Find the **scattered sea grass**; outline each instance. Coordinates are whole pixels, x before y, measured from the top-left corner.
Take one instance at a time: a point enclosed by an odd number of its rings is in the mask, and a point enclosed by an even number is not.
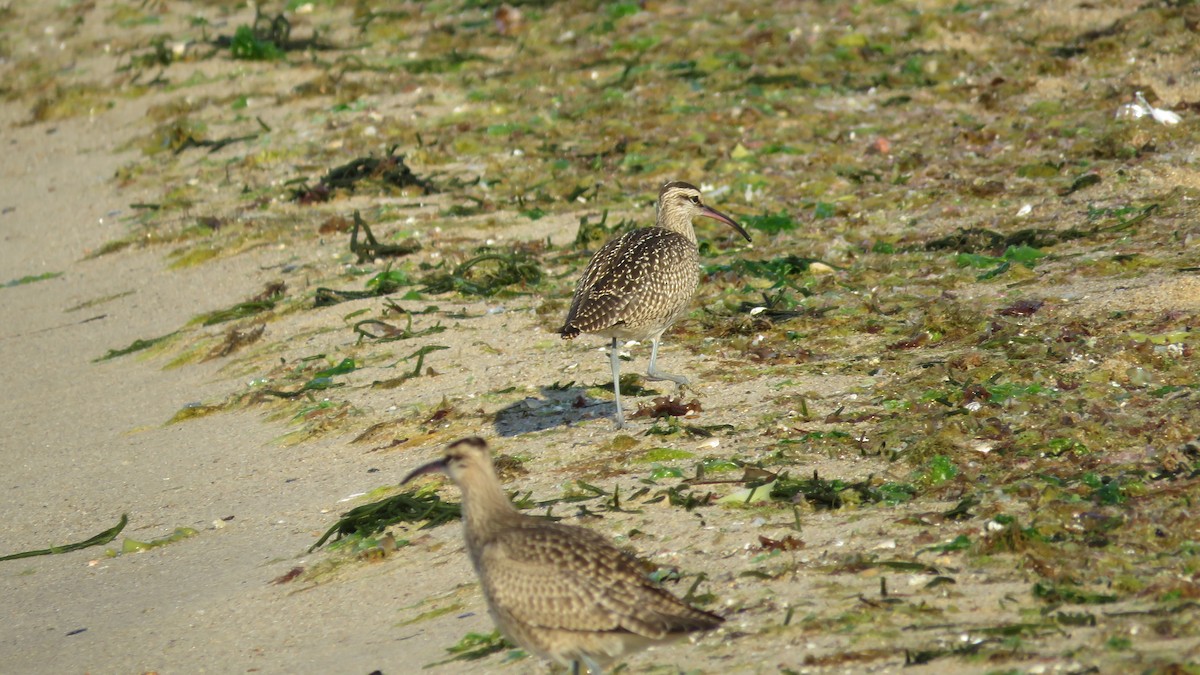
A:
[[[323,546],[332,536],[336,542],[346,536],[354,535],[366,537],[380,533],[391,525],[400,522],[424,522],[420,529],[431,529],[461,517],[461,504],[443,502],[433,489],[425,487],[405,492],[374,502],[356,507],[347,512],[313,545],[307,550],[311,552]]]
[[[93,360],[93,363],[105,361],[147,349],[177,336],[180,332],[176,331],[159,337],[148,339],[138,339],[125,348],[117,349],[111,349],[103,355]]]
[[[227,308],[203,314],[193,319],[193,323],[198,323],[208,326],[235,320],[251,316],[274,309],[276,305],[284,296],[286,285],[282,282],[273,282],[266,285],[263,291],[250,299]]]
[[[79,542],[37,550],[27,551],[0,557],[0,561],[12,560],[45,555],[59,554],[109,543],[123,530],[128,522],[128,514],[123,514],[116,525],[90,538]]]
[[[421,292],[437,294],[451,292],[456,292],[466,296],[491,297],[515,285],[526,286],[536,284],[542,279],[543,273],[537,262],[525,255],[518,253],[485,253],[469,259],[447,273],[435,273],[426,277]]]
[[[397,244],[381,244],[375,237],[367,224],[362,218],[358,210],[353,212],[353,224],[351,233],[350,250],[357,255],[359,263],[383,257],[397,257],[411,254],[421,249],[421,242],[412,236]],[[366,239],[366,243],[359,243],[358,238],[360,229]]]

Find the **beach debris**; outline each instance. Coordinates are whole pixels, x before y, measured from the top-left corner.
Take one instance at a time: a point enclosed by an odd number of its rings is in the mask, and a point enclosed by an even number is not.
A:
[[[282,59],[289,51],[330,50],[336,48],[321,41],[316,29],[310,38],[292,40],[291,35],[291,23],[282,12],[272,17],[263,14],[260,8],[256,7],[254,21],[251,25],[243,24],[239,25],[232,36],[224,35],[212,39],[213,46],[223,49],[229,49],[232,57],[238,60],[262,61]]]
[[[171,544],[197,535],[198,531],[189,527],[177,527],[172,534],[148,541],[141,541],[128,538],[123,541],[120,552],[110,551],[108,552],[111,557],[122,554],[128,553],[143,552]]]
[[[783,538],[778,540],[762,535],[758,537],[762,550],[767,551],[793,551],[803,548],[806,544],[801,540],[797,539],[794,535],[789,534]]]
[[[75,543],[50,547],[45,549],[26,551],[0,557],[0,561],[12,560],[45,555],[59,554],[90,547],[109,543],[124,529],[128,522],[128,514],[123,514],[116,525],[88,539]]]
[[[454,291],[468,296],[491,297],[513,285],[537,284],[542,278],[544,272],[535,260],[522,253],[503,253],[495,252],[478,255],[458,265],[451,271],[431,274],[425,278],[420,292],[438,294]]]
[[[313,391],[321,391],[332,388],[346,386],[342,383],[334,383],[333,377],[350,373],[359,368],[354,359],[347,357],[337,364],[314,373],[312,377],[296,390],[286,391],[270,388],[261,391],[261,395],[289,399],[293,399]]]
[[[405,163],[405,155],[395,155],[398,145],[391,145],[383,157],[368,156],[357,158],[347,163],[331,169],[312,187],[302,180],[289,182],[299,182],[298,186],[291,189],[290,199],[305,205],[328,201],[336,190],[354,191],[360,182],[370,180],[395,188],[418,187],[426,195],[437,191],[432,182],[416,175]]]
[[[226,356],[243,347],[259,340],[264,333],[266,325],[264,322],[244,331],[236,328],[230,328],[226,333],[222,342],[213,348],[202,360],[207,361]]]
[[[412,331],[413,314],[406,312],[407,322],[406,327],[401,328],[378,319],[367,319],[355,323],[353,329],[359,336],[357,344],[361,344],[364,340],[379,343],[410,339],[444,332],[447,328],[439,323],[419,331]]]
[[[276,585],[287,583],[299,577],[304,571],[304,567],[300,566],[296,566],[287,572],[273,579],[270,583]]]
[[[176,331],[155,338],[145,339],[137,339],[127,347],[119,349],[111,349],[103,355],[93,360],[93,363],[105,361],[147,349],[170,339],[178,335],[180,331]]]
[[[427,485],[419,489],[407,491],[381,500],[356,507],[347,512],[307,551],[311,552],[324,545],[332,536],[334,543],[348,536],[368,537],[382,532],[391,525],[400,522],[423,522],[419,529],[431,529],[461,517],[461,504],[444,502],[436,493],[436,486]]]
[[[1148,115],[1161,124],[1168,125],[1176,125],[1182,121],[1181,116],[1173,111],[1161,108],[1157,108],[1148,103],[1141,91],[1137,91],[1135,95],[1135,101],[1119,106],[1115,114],[1115,119],[1138,119]]]
[[[407,380],[421,376],[425,356],[435,351],[446,350],[451,348],[443,345],[425,345],[408,356],[394,363],[390,367],[394,367],[400,363],[416,358],[416,362],[412,371],[404,373],[396,378],[373,382],[371,386],[383,388],[394,388],[401,385]],[[428,375],[434,375],[433,368],[428,368],[424,374]]]
[[[0,288],[9,288],[56,278],[63,276],[63,272],[48,272],[35,275],[28,275],[0,284]]]
[[[390,262],[383,270],[372,277],[365,284],[368,290],[364,291],[342,290],[320,287],[316,289],[314,300],[314,307],[324,307],[348,301],[364,299],[389,295],[398,291],[401,287],[415,285],[403,270],[393,270]],[[401,309],[390,300],[386,300],[385,307],[397,313],[412,313]],[[425,314],[430,312],[427,310],[415,313]]]
[[[514,645],[508,642],[499,631],[495,630],[490,633],[483,633],[469,632],[453,646],[447,647],[446,651],[453,655],[445,660],[427,664],[427,668],[451,663],[455,661],[476,661],[507,649],[513,649]]]
[[[684,417],[692,413],[699,413],[702,409],[700,402],[696,398],[686,404],[680,396],[680,398],[661,396],[655,398],[651,404],[639,404],[638,410],[630,416],[636,418]]]
[[[199,323],[205,326],[213,325],[243,318],[274,309],[277,302],[283,298],[287,287],[285,283],[281,281],[267,283],[261,292],[245,301],[227,308],[200,315],[193,319],[190,323]]]
[[[375,237],[367,224],[361,217],[359,211],[355,210],[353,214],[353,223],[351,233],[350,250],[357,255],[359,264],[377,258],[405,256],[418,251],[422,248],[420,241],[414,237],[409,237],[397,244],[381,244]],[[360,228],[366,239],[366,243],[359,243],[358,236]]]

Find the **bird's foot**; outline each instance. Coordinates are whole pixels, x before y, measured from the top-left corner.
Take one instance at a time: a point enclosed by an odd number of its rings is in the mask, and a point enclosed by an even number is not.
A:
[[[646,379],[650,381],[670,381],[675,383],[678,391],[683,387],[689,385],[689,380],[685,376],[672,374],[654,370],[647,371]]]
[[[621,430],[626,428],[626,423],[624,411],[624,407],[621,405],[619,399],[616,403],[614,413],[612,418],[614,425],[614,430]]]

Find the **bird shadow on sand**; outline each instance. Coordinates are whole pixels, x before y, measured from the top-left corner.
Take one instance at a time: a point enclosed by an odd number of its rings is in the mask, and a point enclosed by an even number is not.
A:
[[[590,386],[541,386],[539,396],[528,396],[497,411],[494,424],[497,433],[503,437],[511,437],[600,418],[611,418],[614,412],[614,402],[590,398],[586,393]]]
[[[511,437],[567,425],[600,419],[611,425],[615,409],[614,401],[592,398],[587,395],[588,389],[603,389],[611,392],[613,386],[610,382],[606,384],[589,385],[547,386],[540,387],[540,396],[530,396],[507,406],[496,412],[494,426],[498,435],[502,437]],[[634,393],[625,394],[626,378],[622,377],[623,401],[628,405],[634,404],[635,396],[655,395],[660,392],[639,387]]]

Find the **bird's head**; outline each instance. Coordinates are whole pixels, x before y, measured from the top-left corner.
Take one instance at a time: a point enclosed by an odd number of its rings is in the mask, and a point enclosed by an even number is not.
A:
[[[736,221],[717,210],[704,204],[700,190],[692,184],[681,181],[670,181],[661,188],[656,205],[659,225],[675,230],[685,224],[690,228],[692,219],[698,216],[708,217],[731,226],[748,241],[752,240],[747,232]]]
[[[486,440],[476,437],[469,437],[454,442],[447,447],[442,457],[415,469],[400,484],[406,484],[420,476],[432,473],[444,473],[456,484],[461,486],[463,476],[473,470],[490,468],[491,460]]]

